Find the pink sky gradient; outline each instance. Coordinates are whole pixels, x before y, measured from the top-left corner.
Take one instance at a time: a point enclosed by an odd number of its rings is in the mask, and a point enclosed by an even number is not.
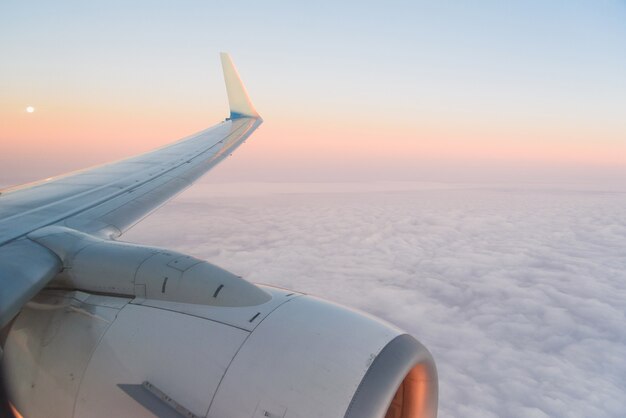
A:
[[[343,4],[336,13],[351,11],[352,20],[340,20],[308,6],[264,5],[242,10],[235,6],[187,2],[174,9],[166,5],[135,6],[114,2],[108,6],[57,7],[11,4],[0,7],[0,50],[7,64],[0,68],[0,185],[30,181],[144,152],[212,125],[228,115],[218,56],[220,49],[230,50],[256,106],[266,122],[236,155],[209,175],[210,181],[366,181],[379,180],[438,181],[621,182],[626,178],[626,84],[623,77],[626,65],[623,53],[625,6],[611,5],[530,2],[524,6],[503,6],[496,2],[479,6],[402,4],[403,13],[377,6],[355,9]],[[246,33],[255,33],[255,45],[242,39]],[[24,112],[28,104],[37,108],[33,114]],[[210,18],[212,25],[195,25]]]
[[[476,165],[488,165],[495,171],[505,170],[506,166],[530,166],[542,173],[554,168],[592,172],[623,169],[626,165],[626,147],[618,132],[562,129],[547,126],[530,128],[498,126],[481,126],[477,123],[455,121],[423,122],[379,118],[329,119],[295,114],[292,118],[269,114],[264,124],[224,167],[215,171],[222,180],[251,180],[261,176],[266,181],[295,180],[315,181],[373,180],[427,180],[462,181],[467,174],[474,180],[488,180],[490,170],[476,170]],[[0,171],[7,181],[30,181],[144,152],[202,129],[209,124],[206,114],[213,114],[212,121],[219,121],[226,110],[186,109],[174,108],[137,110],[101,105],[81,108],[71,104],[66,107],[49,109],[43,102],[32,115],[20,110],[1,108],[3,154],[0,158],[3,167]],[[529,173],[527,178],[517,175],[516,180],[539,181],[537,177]],[[562,181],[564,178],[548,178],[547,181]],[[587,178],[584,173],[575,180]]]

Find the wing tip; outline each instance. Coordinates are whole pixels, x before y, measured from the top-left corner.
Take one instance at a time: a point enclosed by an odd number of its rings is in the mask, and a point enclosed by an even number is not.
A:
[[[229,54],[221,51],[220,55],[229,102],[230,110],[230,119],[234,119],[248,117],[262,119],[256,110],[249,97],[245,87],[233,62]]]

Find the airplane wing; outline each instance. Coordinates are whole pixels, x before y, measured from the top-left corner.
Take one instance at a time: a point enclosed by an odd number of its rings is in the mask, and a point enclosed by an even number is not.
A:
[[[252,134],[263,121],[251,102],[229,55],[222,52],[221,59],[230,107],[230,117],[218,124],[174,143],[147,153],[112,163],[68,174],[40,182],[2,191],[0,195],[0,328],[6,324],[32,296],[36,294],[62,267],[61,260],[48,250],[28,238],[29,233],[51,225],[59,225],[100,237],[116,238],[136,223],[192,184],[201,176],[228,156]]]
[[[38,418],[130,416],[134,417],[285,418],[330,418],[437,417],[438,384],[435,364],[428,350],[413,337],[382,320],[301,293],[253,283],[208,262],[176,251],[116,240],[124,231],[188,186],[231,153],[262,123],[228,55],[221,55],[230,106],[230,117],[220,124],[172,144],[141,156],[0,192],[0,362],[12,405],[24,416]]]

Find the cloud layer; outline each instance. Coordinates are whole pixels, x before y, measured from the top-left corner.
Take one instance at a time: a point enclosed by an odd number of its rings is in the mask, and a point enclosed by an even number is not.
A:
[[[219,192],[219,186],[202,184],[186,193],[128,233],[124,239],[175,249],[205,258],[252,281],[267,283],[307,292],[375,314],[411,332],[430,349],[438,365],[440,380],[440,417],[601,417],[622,417],[626,410],[626,193],[565,190],[530,190],[422,187],[412,190],[344,192],[348,187],[325,192],[318,187],[289,185],[282,194],[276,186],[259,191]]]

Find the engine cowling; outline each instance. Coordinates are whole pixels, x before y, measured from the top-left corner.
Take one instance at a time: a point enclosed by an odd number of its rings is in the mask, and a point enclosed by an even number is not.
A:
[[[391,325],[364,313],[336,305],[311,296],[267,286],[257,286],[244,281],[242,287],[247,293],[246,303],[204,303],[205,295],[197,295],[190,301],[180,300],[186,293],[174,292],[172,299],[155,290],[158,298],[150,297],[150,293],[126,296],[106,295],[70,289],[45,289],[24,308],[12,323],[4,343],[3,364],[12,402],[25,417],[177,416],[223,418],[262,417],[302,418],[314,417],[383,418],[435,417],[437,408],[437,374],[431,355],[417,340]],[[229,276],[208,263],[204,274],[190,275],[193,285],[187,287],[183,268],[178,283],[179,288],[209,293],[211,301],[220,280],[228,286]],[[86,246],[79,245],[84,259],[121,250],[116,242],[110,247],[97,240]],[[156,267],[161,262],[157,252],[145,253],[143,247],[132,250],[147,256],[134,271],[139,272],[152,261]],[[67,269],[55,285],[83,280],[91,284],[88,277],[68,275]],[[80,267],[80,256],[72,257],[74,274],[85,270],[87,263]],[[115,266],[134,265],[133,257],[127,255],[126,261]],[[166,265],[179,256],[170,252]],[[48,239],[49,248],[62,241]],[[161,273],[144,277],[156,277],[162,282]],[[114,276],[112,283],[125,283]]]

